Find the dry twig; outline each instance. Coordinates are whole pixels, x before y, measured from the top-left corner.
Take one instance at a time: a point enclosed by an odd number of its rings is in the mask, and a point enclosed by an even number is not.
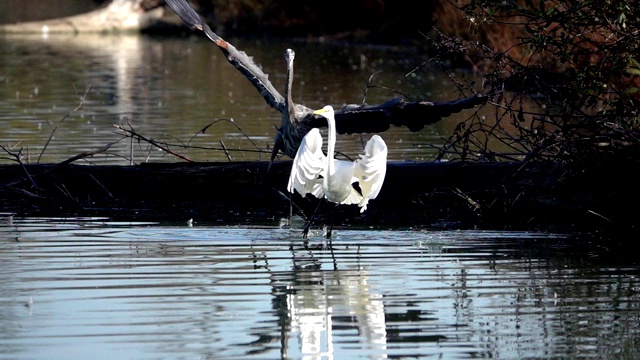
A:
[[[137,139],[139,141],[143,141],[167,153],[189,162],[194,162],[187,157],[177,153],[169,149],[168,147],[161,144],[152,139],[144,137],[144,136],[139,134],[132,129],[127,129],[120,125],[114,124],[113,126],[117,129],[121,131],[125,137],[129,137],[133,139]]]
[[[89,85],[82,96],[79,96],[80,101],[78,105],[72,110],[65,114],[64,117],[53,126],[48,122],[52,130],[49,137],[46,142],[41,152],[40,153],[36,162],[40,163],[41,158],[54,136],[61,123],[65,121],[73,113],[81,109],[85,100],[86,96],[91,88],[91,85]],[[77,91],[74,84],[74,88],[76,91],[77,96]]]

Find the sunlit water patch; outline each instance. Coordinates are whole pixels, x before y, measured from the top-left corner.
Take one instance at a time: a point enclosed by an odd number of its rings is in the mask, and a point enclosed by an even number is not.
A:
[[[220,227],[111,222],[107,219],[4,219],[0,226],[0,264],[3,276],[0,280],[0,357],[8,359],[47,358],[134,358],[359,359],[393,357],[492,358],[607,357],[632,358],[639,353],[640,286],[638,264],[632,261],[611,262],[604,247],[586,246],[579,239],[555,234],[468,231],[354,230],[337,229],[331,242],[318,236],[303,242],[299,231],[269,227]]]

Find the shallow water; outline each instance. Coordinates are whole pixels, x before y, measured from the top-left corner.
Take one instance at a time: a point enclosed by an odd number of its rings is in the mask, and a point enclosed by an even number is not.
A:
[[[331,244],[317,235],[305,246],[298,232],[272,227],[216,227],[200,224],[113,223],[106,219],[24,219],[5,217],[0,228],[0,305],[0,358],[13,359],[51,358],[78,359],[147,358],[292,359],[451,358],[636,358],[640,353],[640,267],[634,259],[621,258],[605,246],[558,234],[464,231],[440,232],[404,230],[375,231],[338,229]]]

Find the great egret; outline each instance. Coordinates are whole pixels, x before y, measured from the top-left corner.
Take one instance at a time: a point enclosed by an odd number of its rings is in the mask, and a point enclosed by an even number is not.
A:
[[[329,201],[338,204],[358,204],[361,213],[367,209],[368,201],[377,197],[383,184],[386,173],[387,155],[387,147],[380,135],[373,135],[367,143],[363,154],[359,154],[360,158],[354,161],[348,161],[334,159],[336,132],[333,106],[328,105],[313,112],[326,118],[328,125],[327,156],[322,151],[322,138],[318,128],[311,129],[302,140],[295,156],[287,187],[288,191],[293,194],[294,189],[300,193],[303,197],[310,194],[320,199],[325,198]],[[357,181],[360,191],[353,186]],[[304,234],[308,232],[308,224]]]

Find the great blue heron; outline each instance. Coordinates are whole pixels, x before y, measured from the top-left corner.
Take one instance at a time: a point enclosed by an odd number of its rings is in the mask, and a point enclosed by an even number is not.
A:
[[[356,161],[347,161],[334,159],[336,136],[335,120],[333,107],[328,105],[323,108],[312,113],[325,117],[328,124],[327,155],[325,156],[322,150],[322,144],[323,140],[318,128],[311,129],[302,140],[294,159],[287,189],[292,195],[295,190],[303,196],[310,194],[319,199],[325,198],[329,201],[338,204],[358,204],[361,213],[367,209],[368,201],[377,197],[383,184],[386,173],[388,147],[379,135],[373,135],[367,143],[363,154]],[[309,220],[304,232],[306,237],[311,220]],[[354,188],[353,183],[358,183],[359,191]],[[329,231],[327,237],[331,236]]]
[[[301,140],[308,132],[311,128],[303,122],[299,122],[298,119],[302,119],[314,114],[313,110],[303,105],[294,103],[292,96],[293,77],[295,52],[291,49],[287,49],[284,55],[287,67],[285,87],[285,92],[284,111],[282,111],[282,122],[280,128],[278,126],[270,161],[273,162],[279,151],[283,151],[288,157],[294,158],[297,147],[290,144],[300,144]]]
[[[313,128],[328,126],[326,119],[316,114],[310,109],[302,105],[293,103],[291,96],[291,86],[293,78],[293,51],[285,53],[288,70],[285,98],[281,95],[271,83],[268,77],[252,58],[219,36],[208,26],[185,0],[164,0],[184,22],[201,31],[222,51],[228,61],[250,81],[268,104],[282,114],[282,123],[277,132],[271,157],[272,161],[280,151],[293,159],[301,141],[305,134]],[[489,99],[487,95],[477,94],[469,97],[449,101],[433,102],[425,100],[409,101],[402,96],[397,96],[377,105],[357,104],[348,104],[335,111],[336,132],[341,134],[362,133],[380,133],[389,129],[391,125],[407,127],[411,131],[419,131],[426,125],[434,123],[454,113],[485,103]]]

